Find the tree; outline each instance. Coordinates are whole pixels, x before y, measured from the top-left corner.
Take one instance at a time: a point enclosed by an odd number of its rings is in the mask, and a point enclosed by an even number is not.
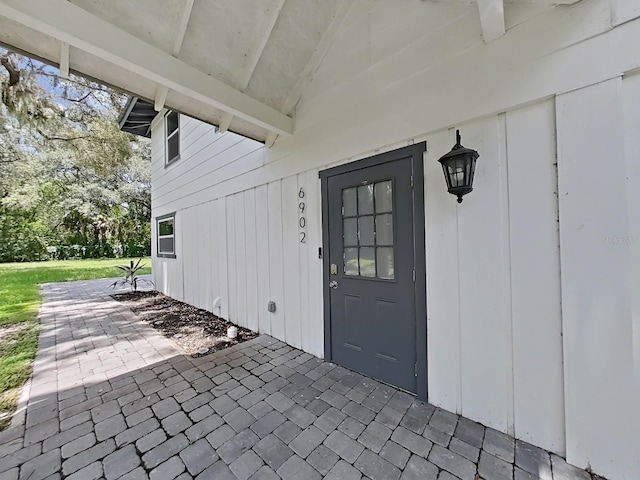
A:
[[[124,95],[100,84],[75,76],[62,80],[54,68],[11,52],[0,50],[2,102],[0,109],[0,237],[0,261],[41,259],[49,257],[64,258],[75,256],[87,257],[142,254],[150,252],[150,141],[119,131],[116,122],[118,113],[126,99]]]

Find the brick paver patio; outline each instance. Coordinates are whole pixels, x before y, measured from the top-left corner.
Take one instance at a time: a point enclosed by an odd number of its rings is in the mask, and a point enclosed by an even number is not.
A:
[[[592,479],[589,473],[570,466],[561,458],[469,420],[417,400],[407,394],[346,369],[323,361],[265,335],[218,353],[196,359],[181,354],[174,345],[109,296],[108,280],[44,285],[44,302],[41,312],[43,327],[33,378],[23,394],[23,409],[17,414],[11,428],[0,434],[0,480],[81,479],[271,479],[400,479],[572,480]]]

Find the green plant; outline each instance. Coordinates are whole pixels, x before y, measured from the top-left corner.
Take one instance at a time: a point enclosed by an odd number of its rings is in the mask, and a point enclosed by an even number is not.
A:
[[[114,289],[120,286],[130,286],[131,292],[136,292],[138,288],[138,283],[141,282],[147,283],[153,285],[153,282],[142,278],[140,278],[140,271],[145,268],[145,264],[141,264],[142,260],[142,256],[135,263],[132,259],[129,265],[118,265],[115,267],[123,271],[124,278],[116,281],[110,285]]]

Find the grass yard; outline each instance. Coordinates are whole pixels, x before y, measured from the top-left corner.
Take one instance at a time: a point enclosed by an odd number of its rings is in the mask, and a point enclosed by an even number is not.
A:
[[[117,265],[128,264],[129,259],[93,259],[91,260],[79,260],[0,264],[0,431],[8,425],[20,393],[20,387],[28,379],[31,372],[31,363],[36,353],[39,328],[37,316],[41,301],[38,284],[45,283],[116,277],[120,275]],[[146,257],[143,262],[147,266],[139,274],[150,274],[151,259]]]

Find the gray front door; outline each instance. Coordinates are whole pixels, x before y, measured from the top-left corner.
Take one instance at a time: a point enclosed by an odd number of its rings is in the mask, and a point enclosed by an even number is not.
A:
[[[420,149],[412,148],[407,152],[397,151],[352,165],[355,169],[344,171],[348,166],[336,169],[333,175],[326,175],[325,192],[325,216],[327,257],[325,261],[329,316],[330,359],[334,362],[411,392],[418,393],[418,350],[423,351],[427,346],[418,348],[420,343],[426,343],[426,335],[419,339],[418,317],[416,297],[416,229],[424,229],[424,225],[415,225],[414,168],[417,161],[422,162],[422,153],[417,159],[414,153]],[[424,267],[419,269],[424,278]],[[377,163],[381,158],[389,161]]]

